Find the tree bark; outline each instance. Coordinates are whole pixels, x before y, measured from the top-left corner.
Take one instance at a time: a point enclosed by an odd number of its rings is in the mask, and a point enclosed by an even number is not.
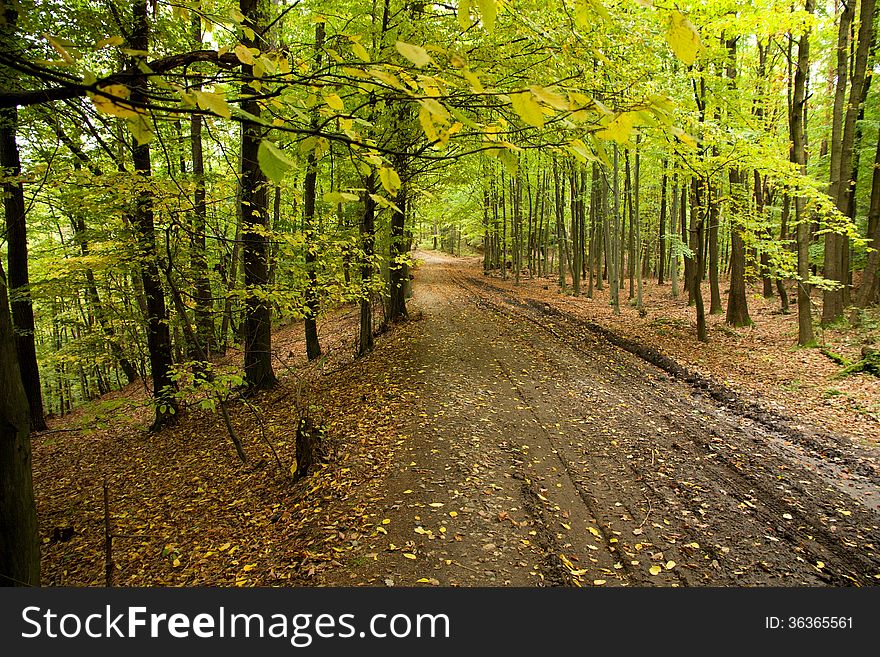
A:
[[[147,306],[147,338],[154,397],[156,409],[152,430],[157,431],[176,420],[177,402],[174,394],[176,386],[170,375],[172,363],[170,334],[164,293],[159,274],[154,222],[153,195],[149,185],[151,174],[150,147],[148,143],[139,144],[135,139],[132,150],[133,166],[138,185],[132,222],[136,229],[141,260],[141,280]],[[136,0],[132,3],[134,22],[130,42],[133,50],[147,52],[149,40],[149,23],[146,0]],[[133,102],[146,102],[147,77],[143,74],[133,81],[130,97]]]
[[[36,509],[33,491],[30,432],[29,404],[19,370],[15,336],[8,304],[7,286],[5,272],[0,264],[0,388],[3,392],[0,396],[0,586],[40,586],[40,553]]]
[[[209,358],[217,350],[213,314],[213,299],[208,271],[206,240],[206,224],[207,214],[205,172],[202,138],[202,130],[203,120],[201,114],[192,114],[190,125],[190,143],[193,169],[194,195],[193,222],[191,232],[191,260],[195,276],[194,294],[196,335],[205,354]],[[193,35],[197,44],[201,44],[201,33],[200,18],[194,14],[192,22]],[[202,86],[197,83],[192,86],[197,90]]]
[[[804,198],[799,196],[795,198],[796,234],[798,279],[798,344],[802,346],[812,345],[815,341],[812,323],[809,277],[810,273],[809,250],[811,238],[811,221],[807,215]],[[806,175],[806,157],[804,119],[807,100],[806,95],[806,87],[809,74],[810,57],[809,52],[809,34],[806,30],[799,40],[797,62],[795,73],[791,112],[789,119],[792,142],[791,156],[793,161],[799,168],[802,174]],[[811,15],[815,9],[815,0],[805,0],[805,11]]]
[[[661,194],[659,222],[659,255],[657,264],[658,278],[658,285],[664,285],[666,250],[666,221],[667,207],[668,163],[666,159],[662,160]]]
[[[873,170],[870,203],[868,215],[868,229],[869,247],[873,250],[869,252],[866,265],[863,271],[861,283],[856,300],[856,306],[864,308],[878,301],[878,293],[880,293],[880,244],[880,132],[878,137]]]
[[[247,292],[244,323],[244,365],[246,382],[250,388],[261,389],[273,386],[276,380],[272,365],[271,342],[271,311],[268,299],[268,244],[267,231],[269,227],[268,198],[268,182],[258,163],[258,148],[263,135],[263,127],[245,120],[242,124],[241,141],[241,181],[240,200],[242,220],[242,242],[244,281]],[[240,0],[239,8],[245,19],[243,24],[252,31],[242,36],[242,45],[260,48],[260,37],[264,29],[265,12],[263,0]],[[244,99],[241,103],[242,110],[259,118],[261,110],[258,101],[252,97],[257,91],[250,85],[254,78],[252,65],[242,64],[243,83],[241,92]]]
[[[372,324],[372,296],[371,283],[373,272],[372,257],[374,253],[376,203],[372,196],[376,189],[376,173],[371,171],[366,180],[364,196],[364,205],[360,228],[363,254],[361,265],[361,281],[362,287],[360,305],[359,339],[357,356],[362,356],[372,350],[374,344]]]
[[[12,320],[15,332],[15,341],[22,381],[30,408],[30,420],[34,431],[46,429],[39,371],[36,355],[34,314],[29,286],[28,253],[25,208],[22,185],[18,180],[8,180],[2,184],[6,224],[6,233]],[[17,112],[15,108],[0,109],[0,166],[5,177],[18,178],[21,174],[20,158],[16,140]]]

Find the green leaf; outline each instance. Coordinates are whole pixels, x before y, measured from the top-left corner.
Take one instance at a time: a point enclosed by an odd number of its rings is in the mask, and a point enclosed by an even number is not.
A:
[[[526,124],[539,128],[543,128],[544,124],[544,115],[541,107],[534,97],[531,91],[527,90],[510,94],[511,103],[514,110]]]
[[[400,54],[416,66],[421,68],[431,62],[431,58],[425,49],[417,45],[411,44],[401,41],[397,41],[394,46]]]
[[[670,12],[668,28],[665,35],[666,39],[677,58],[685,64],[689,66],[693,65],[702,46],[698,32],[688,19],[679,11],[674,10]]]
[[[267,140],[262,140],[258,149],[257,159],[260,167],[265,175],[274,183],[279,184],[282,182],[287,171],[294,166],[294,162],[288,158],[286,154],[271,142]]]
[[[497,12],[495,0],[477,0],[481,15],[483,24],[487,32],[493,33]]]
[[[196,98],[196,102],[199,107],[204,110],[209,111],[223,118],[230,119],[232,114],[231,110],[225,98],[221,95],[216,93],[194,90],[193,93]]]

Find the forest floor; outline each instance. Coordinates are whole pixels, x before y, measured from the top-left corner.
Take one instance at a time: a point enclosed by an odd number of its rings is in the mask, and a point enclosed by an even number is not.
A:
[[[626,306],[618,320],[601,299],[572,298],[553,291],[552,281],[507,281],[483,276],[477,261],[421,252],[410,321],[381,336],[373,354],[351,362],[357,315],[349,308],[331,316],[321,328],[329,358],[307,365],[297,326],[282,329],[274,337],[282,379],[275,389],[230,406],[251,460],[239,465],[215,413],[188,409],[175,428],[148,437],[143,418],[122,426],[89,410],[53,423],[54,432],[35,436],[34,463],[46,585],[94,585],[103,583],[105,562],[102,483],[109,483],[115,584],[142,585],[614,586],[877,585],[880,581],[880,480],[875,379],[864,374],[837,380],[833,364],[814,350],[788,351],[789,336],[771,324],[791,321],[754,305],[757,328],[726,332],[713,317],[708,345],[698,345],[689,332],[686,302],[663,302],[664,288],[647,291],[647,318]],[[305,408],[327,425],[328,462],[305,480],[290,483],[296,422]],[[856,406],[821,405],[845,396]],[[834,350],[847,353],[842,337]]]

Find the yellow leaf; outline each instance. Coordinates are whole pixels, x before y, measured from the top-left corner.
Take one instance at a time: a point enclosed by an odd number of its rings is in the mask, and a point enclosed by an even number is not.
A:
[[[623,112],[610,121],[603,130],[598,131],[596,135],[600,138],[608,140],[612,140],[622,145],[628,142],[634,127],[635,117],[634,113],[628,112]]]
[[[496,2],[495,0],[477,0],[477,1],[482,19],[483,25],[487,32],[492,33],[493,31],[497,13]]]
[[[125,42],[121,36],[113,36],[111,37],[103,38],[98,41],[95,46],[96,49],[100,49],[109,46],[120,46]]]
[[[103,94],[91,94],[92,101],[96,109],[106,114],[123,118],[132,118],[138,116],[138,112],[130,106],[118,103],[116,99],[124,101],[129,99],[130,91],[125,85],[119,84],[112,84],[97,87],[102,93],[112,95],[115,98],[109,98]]]
[[[530,90],[534,96],[546,104],[558,110],[569,110],[569,103],[566,98],[559,94],[537,85],[532,85]]]
[[[192,92],[195,93],[197,105],[202,109],[213,113],[223,118],[227,119],[231,118],[231,110],[225,98],[221,95],[217,93],[200,91],[197,90]]]
[[[657,575],[661,572],[662,568],[658,565],[654,565],[649,568],[649,571],[651,575]]]
[[[449,516],[453,518],[457,517],[458,513],[455,511],[450,511],[449,514]]]
[[[595,528],[593,527],[589,527],[588,529],[590,533],[597,537],[601,537],[601,533]]]
[[[430,503],[428,506],[432,507],[437,508],[444,506],[444,504],[439,502],[433,502],[435,503]]]
[[[257,567],[256,563],[252,564],[248,564],[244,566],[243,567],[243,571],[248,572],[252,570]]]
[[[370,56],[367,50],[362,44],[357,41],[352,41],[352,50],[355,55],[360,59],[365,62],[370,62]]]
[[[385,525],[390,524],[391,520],[386,518],[382,520],[382,524]]]
[[[217,548],[219,550],[218,551],[222,552],[230,548],[232,544],[227,542]]]
[[[416,555],[412,553],[403,553],[403,556],[408,559],[414,560],[416,559]]]
[[[820,561],[817,561],[816,566],[819,569],[823,569],[825,566],[824,562]]]
[[[542,109],[535,99],[531,91],[526,90],[510,94],[511,103],[514,110],[526,124],[539,128],[543,128],[544,124],[544,118]]]
[[[606,582],[606,580],[602,579],[597,579],[593,581],[593,584],[596,586],[601,586],[605,584]]]
[[[256,62],[253,50],[242,44],[235,45],[234,51],[237,57],[242,64],[253,66]],[[259,54],[258,49],[256,54]]]
[[[465,68],[462,72],[463,77],[467,80],[473,90],[477,93],[483,93],[484,89],[479,78],[477,74]]]
[[[665,566],[666,570],[670,570],[674,568],[676,566],[676,562],[670,560],[665,563]]]
[[[403,491],[403,494],[411,494],[413,491],[410,489],[406,489],[408,490]]]
[[[693,65],[702,46],[698,32],[688,19],[680,11],[674,10],[670,12],[668,27],[665,35],[666,39],[677,58],[687,65]]]
[[[460,0],[458,6],[457,16],[459,24],[462,30],[467,30],[471,26],[470,15],[470,11],[472,3],[472,0]]]
[[[379,170],[379,175],[381,183],[386,190],[392,195],[396,194],[401,186],[401,181],[396,171],[389,167],[381,167]],[[431,506],[435,506],[433,503]]]
[[[421,68],[431,62],[431,58],[425,49],[420,46],[401,41],[397,41],[394,46],[400,54],[419,68]]]
[[[181,564],[179,558],[175,558],[172,563],[173,566],[175,567],[179,567]]]
[[[325,101],[330,108],[337,111],[343,111],[345,108],[343,100],[336,94],[329,94],[324,97]]]
[[[56,51],[61,56],[65,63],[69,64],[73,64],[74,60],[64,47],[62,46],[60,41],[47,34],[43,35]]]

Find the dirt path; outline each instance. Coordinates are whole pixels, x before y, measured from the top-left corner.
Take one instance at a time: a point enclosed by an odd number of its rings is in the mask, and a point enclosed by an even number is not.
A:
[[[384,485],[375,532],[359,545],[346,565],[323,576],[327,585],[626,585],[637,586],[868,585],[880,583],[878,480],[869,468],[860,468],[857,457],[833,460],[762,423],[743,416],[561,315],[545,314],[485,282],[463,262],[423,253],[412,307],[423,314],[398,372],[406,411],[396,418],[402,437],[392,471]]]

